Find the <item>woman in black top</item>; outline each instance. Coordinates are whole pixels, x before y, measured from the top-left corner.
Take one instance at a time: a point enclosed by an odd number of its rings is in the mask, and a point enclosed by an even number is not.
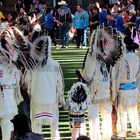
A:
[[[99,24],[99,10],[95,5],[93,8],[93,15],[90,20],[90,31],[91,33],[96,29]]]

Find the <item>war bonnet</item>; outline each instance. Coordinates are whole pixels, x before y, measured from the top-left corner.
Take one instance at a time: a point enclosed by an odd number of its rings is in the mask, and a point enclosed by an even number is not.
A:
[[[119,59],[122,55],[125,47],[125,45],[123,41],[124,39],[122,34],[115,29],[114,29],[110,27],[101,27],[101,26],[97,28],[97,30],[92,33],[90,44],[91,50],[91,55],[98,61],[102,63],[104,63],[108,66],[114,66],[115,64]]]
[[[50,41],[50,37],[46,36],[43,36],[40,34],[34,37],[34,38],[33,42],[32,42],[25,38],[25,37],[21,31],[17,28],[15,27],[7,27],[0,36],[1,45],[0,46],[0,52],[7,58],[11,60],[12,60],[12,62],[16,64],[16,66],[20,69],[33,69],[42,66],[47,63],[47,60],[48,56],[51,56]]]

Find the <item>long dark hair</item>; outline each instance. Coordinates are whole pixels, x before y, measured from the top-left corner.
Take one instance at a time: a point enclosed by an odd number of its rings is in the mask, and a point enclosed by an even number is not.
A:
[[[16,136],[21,137],[26,136],[24,135],[28,132],[31,132],[31,121],[30,120],[26,115],[22,114],[18,114],[15,118],[16,119],[13,119],[14,133]]]

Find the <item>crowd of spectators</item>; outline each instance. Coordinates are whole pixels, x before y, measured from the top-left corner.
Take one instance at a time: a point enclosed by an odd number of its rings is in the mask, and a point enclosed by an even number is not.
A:
[[[16,4],[15,3],[15,8],[14,13],[9,13],[5,15],[0,11],[1,32],[6,26],[12,26],[14,25],[25,31],[25,35],[30,33],[36,24],[40,25],[43,30],[44,34],[46,34],[50,36],[54,45],[58,48],[67,48],[69,43],[68,44],[68,40],[72,37],[76,42],[77,48],[86,48],[89,37],[92,32],[100,25],[106,26],[110,26],[116,29],[124,34],[128,33],[128,29],[131,34],[131,38],[138,44],[140,45],[140,26],[139,28],[140,22],[140,14],[139,1],[131,0],[103,0],[102,3],[96,2],[94,4],[90,4],[88,7],[84,7],[81,5],[77,5],[74,11],[71,12],[70,5],[68,5],[66,1],[62,1],[58,2],[58,8],[54,7],[49,7],[45,1],[40,0],[31,0],[27,2],[22,0],[18,0]],[[59,44],[56,39],[61,39]],[[2,5],[2,1],[0,1],[0,5]]]

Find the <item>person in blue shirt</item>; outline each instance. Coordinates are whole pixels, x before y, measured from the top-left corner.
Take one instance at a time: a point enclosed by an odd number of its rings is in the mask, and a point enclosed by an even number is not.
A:
[[[116,29],[122,33],[124,33],[125,30],[124,25],[124,21],[122,15],[122,11],[118,11],[118,16],[116,16]]]
[[[118,3],[115,3],[112,8],[112,12],[111,12],[109,17],[108,20],[109,18],[109,23],[112,28],[115,28],[116,26],[116,20],[115,19],[118,14],[119,8],[120,8]]]
[[[140,7],[138,10],[137,8],[137,12],[136,23],[136,31],[138,31],[140,24]]]
[[[56,20],[53,16],[53,11],[54,13],[53,8],[47,8],[46,14],[45,17],[45,23],[44,27],[45,25],[46,34],[51,37],[52,41],[57,48],[57,46],[56,41],[54,35],[54,26],[55,22],[60,25],[62,24],[60,21]]]
[[[108,24],[107,18],[108,16],[107,9],[106,5],[101,5],[100,9],[101,8],[102,9],[100,13],[99,14],[99,25],[102,25],[107,26]]]
[[[88,28],[89,22],[89,16],[88,12],[83,9],[81,5],[77,5],[77,11],[75,12],[72,24],[75,29],[76,27],[77,37],[77,48],[80,48],[80,44],[83,44],[84,35],[84,31]]]

